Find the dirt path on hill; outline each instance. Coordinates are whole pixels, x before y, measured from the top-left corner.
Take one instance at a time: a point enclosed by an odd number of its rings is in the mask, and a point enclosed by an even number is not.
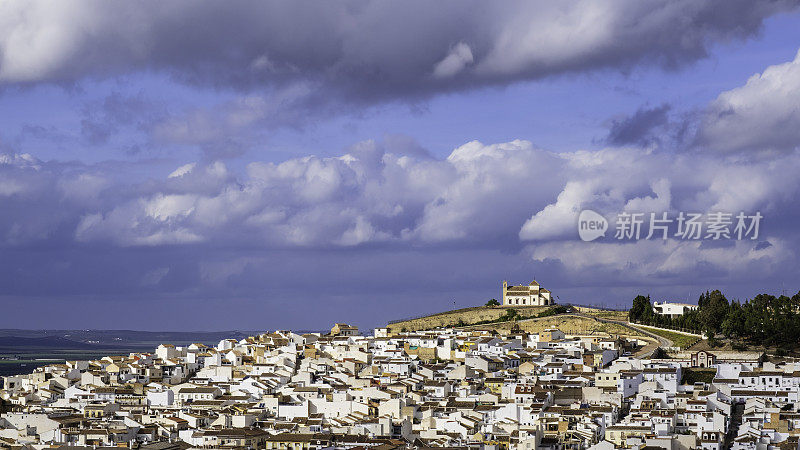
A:
[[[605,319],[583,314],[575,314],[575,315],[586,318],[591,318],[600,322],[607,323],[611,323],[619,325],[635,331],[638,333],[656,340],[658,344],[652,343],[644,347],[634,355],[638,358],[646,358],[652,356],[652,353],[659,347],[673,347],[673,341],[664,337],[630,324],[627,322],[610,319]]]

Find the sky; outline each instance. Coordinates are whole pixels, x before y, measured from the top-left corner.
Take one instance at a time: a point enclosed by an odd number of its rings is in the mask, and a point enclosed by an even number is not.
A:
[[[797,1],[671,0],[479,2],[475,1],[193,2],[11,1],[0,3],[0,305],[0,327],[171,330],[324,329],[339,321],[372,328],[392,320],[480,304],[500,296],[500,282],[527,283],[535,278],[562,302],[625,308],[638,293],[663,301],[695,302],[701,292],[719,288],[728,298],[744,300],[758,293],[797,293],[800,264],[800,9]],[[616,238],[621,216],[650,213],[675,219],[682,214],[762,216],[758,228],[743,238],[681,237],[675,220],[666,239],[639,237]],[[594,210],[609,223],[604,237],[583,241],[577,228],[581,210]]]

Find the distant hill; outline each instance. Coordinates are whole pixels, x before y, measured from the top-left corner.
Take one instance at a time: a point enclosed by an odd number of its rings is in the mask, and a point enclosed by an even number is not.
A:
[[[0,348],[8,350],[19,350],[35,348],[48,349],[76,349],[80,350],[91,349],[98,349],[109,348],[106,346],[86,343],[72,340],[58,336],[34,337],[4,336],[0,336]]]

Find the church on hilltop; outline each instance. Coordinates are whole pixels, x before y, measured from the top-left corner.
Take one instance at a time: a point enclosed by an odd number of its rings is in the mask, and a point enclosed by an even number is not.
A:
[[[544,288],[540,287],[539,283],[534,280],[529,285],[508,285],[507,281],[503,281],[502,286],[502,306],[547,306],[555,304],[550,291]]]

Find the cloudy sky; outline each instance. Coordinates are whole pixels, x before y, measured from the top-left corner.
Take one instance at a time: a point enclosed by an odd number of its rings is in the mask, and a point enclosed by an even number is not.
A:
[[[367,327],[418,314],[480,304],[499,294],[502,279],[518,284],[536,278],[565,302],[626,307],[638,292],[663,300],[695,301],[701,290],[720,288],[731,298],[800,290],[800,55],[800,9],[796,1],[681,0],[476,2],[471,1],[205,2],[10,1],[0,5],[0,328],[105,328],[199,330],[320,329],[340,320]],[[761,213],[763,218],[758,239],[613,239],[614,231],[591,243],[578,238],[577,217],[586,208],[612,219],[622,213]]]

